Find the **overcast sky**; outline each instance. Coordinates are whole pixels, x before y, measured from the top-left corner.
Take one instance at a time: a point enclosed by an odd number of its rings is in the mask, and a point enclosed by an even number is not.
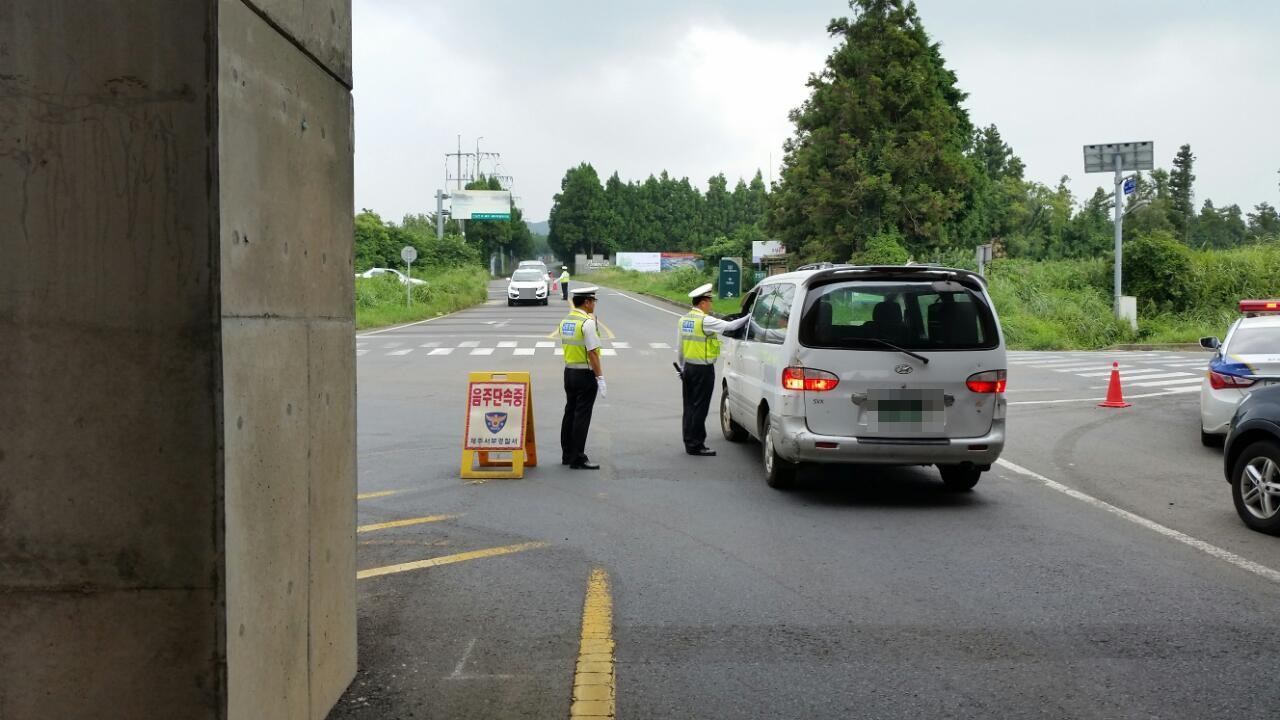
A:
[[[514,193],[528,220],[545,220],[566,169],[586,161],[604,178],[616,171],[623,179],[640,181],[665,169],[705,190],[707,177],[722,171],[732,184],[759,171],[776,180],[784,141],[793,131],[786,115],[807,97],[805,80],[820,69],[834,45],[825,28],[832,17],[850,15],[847,3],[838,0],[508,1],[353,0],[356,208],[370,208],[389,220],[435,209],[434,192],[444,184],[444,153],[455,152],[461,133],[463,151],[500,152],[500,160],[485,160],[481,171],[512,176]],[[1066,174],[1079,201],[1111,179],[1082,172],[1082,144],[1153,140],[1158,166],[1168,167],[1180,144],[1189,142],[1196,155],[1196,202],[1280,205],[1280,40],[1280,2],[1255,0],[1220,3],[1167,0],[1043,2],[1039,0],[918,0],[921,19],[969,98],[965,104],[975,125],[995,124],[1026,164],[1028,178],[1051,185]]]

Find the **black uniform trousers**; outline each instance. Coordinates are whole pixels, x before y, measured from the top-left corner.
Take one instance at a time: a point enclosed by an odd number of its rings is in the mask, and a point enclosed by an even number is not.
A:
[[[715,386],[715,376],[714,365],[691,364],[686,362],[681,373],[683,402],[683,441],[687,451],[696,450],[705,446],[706,434],[705,423]]]
[[[586,461],[585,447],[594,405],[598,392],[598,386],[594,373],[591,369],[564,368],[564,386],[566,401],[561,429],[562,461],[571,464]]]
[[[567,280],[560,283],[562,292],[562,299],[567,301],[569,296],[568,282]]]

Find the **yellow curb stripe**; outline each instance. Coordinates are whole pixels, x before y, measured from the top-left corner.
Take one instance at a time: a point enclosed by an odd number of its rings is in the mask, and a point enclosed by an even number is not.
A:
[[[610,719],[615,718],[616,678],[614,666],[614,642],[612,638],[612,601],[610,593],[608,573],[597,567],[591,572],[584,604],[579,654],[576,666],[571,708],[569,716],[571,720],[591,718]]]
[[[603,339],[614,339],[616,336],[613,331],[604,324],[604,323],[597,319],[597,324],[601,332],[600,334]]]
[[[362,579],[439,566],[476,559],[510,554],[544,547],[548,544],[544,542],[530,542],[520,544],[484,549],[412,562],[374,568],[357,572],[357,579]]]
[[[388,496],[396,494],[403,491],[397,490],[392,490],[388,491],[383,491],[360,494],[356,496],[357,500],[362,500]]]
[[[435,522],[460,517],[458,514],[442,514],[380,523],[358,526],[356,531],[360,533],[392,528],[409,526],[419,524]]]

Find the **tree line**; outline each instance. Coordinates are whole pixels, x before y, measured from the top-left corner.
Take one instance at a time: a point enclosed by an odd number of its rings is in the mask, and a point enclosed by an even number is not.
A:
[[[664,172],[641,183],[623,182],[615,172],[603,185],[589,162],[567,170],[550,214],[550,246],[560,257],[628,251],[678,250],[749,256],[749,239],[779,239],[799,261],[895,261],[969,257],[976,245],[994,242],[1005,256],[1038,259],[1098,257],[1113,247],[1113,192],[1100,188],[1083,202],[1072,195],[1065,175],[1054,187],[1026,179],[1024,164],[994,125],[975,126],[961,103],[967,98],[910,0],[850,0],[851,17],[832,19],[827,30],[839,42],[822,69],[809,78],[810,97],[790,114],[795,133],[785,143],[780,180],[767,189],[759,174],[729,191],[723,173],[709,178],[705,192]],[[1247,211],[1235,204],[1219,206],[1207,198],[1196,208],[1194,156],[1189,145],[1182,145],[1167,169],[1135,174],[1136,190],[1125,198],[1125,240],[1158,233],[1191,248],[1225,249],[1253,243],[1280,241],[1280,214],[1266,201]]]
[[[355,268],[358,272],[373,267],[399,267],[403,265],[400,253],[405,246],[413,246],[418,252],[417,266],[448,268],[469,265],[487,265],[490,257],[496,255],[508,258],[526,258],[546,251],[545,239],[532,234],[519,208],[512,205],[510,221],[468,221],[464,224],[450,218],[445,221],[443,238],[437,239],[436,215],[432,213],[407,214],[400,223],[385,221],[375,212],[366,208],[356,215],[354,226],[354,246]],[[502,190],[498,179],[482,177],[466,185],[467,190]]]

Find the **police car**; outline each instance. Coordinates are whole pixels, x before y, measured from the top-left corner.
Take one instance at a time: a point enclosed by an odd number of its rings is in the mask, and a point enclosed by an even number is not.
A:
[[[1217,337],[1200,338],[1201,346],[1215,351],[1201,387],[1201,442],[1207,446],[1221,445],[1230,429],[1231,420],[1240,402],[1253,390],[1266,385],[1280,384],[1280,300],[1240,300],[1239,307],[1244,316],[1231,325],[1224,340],[1220,342]]]

